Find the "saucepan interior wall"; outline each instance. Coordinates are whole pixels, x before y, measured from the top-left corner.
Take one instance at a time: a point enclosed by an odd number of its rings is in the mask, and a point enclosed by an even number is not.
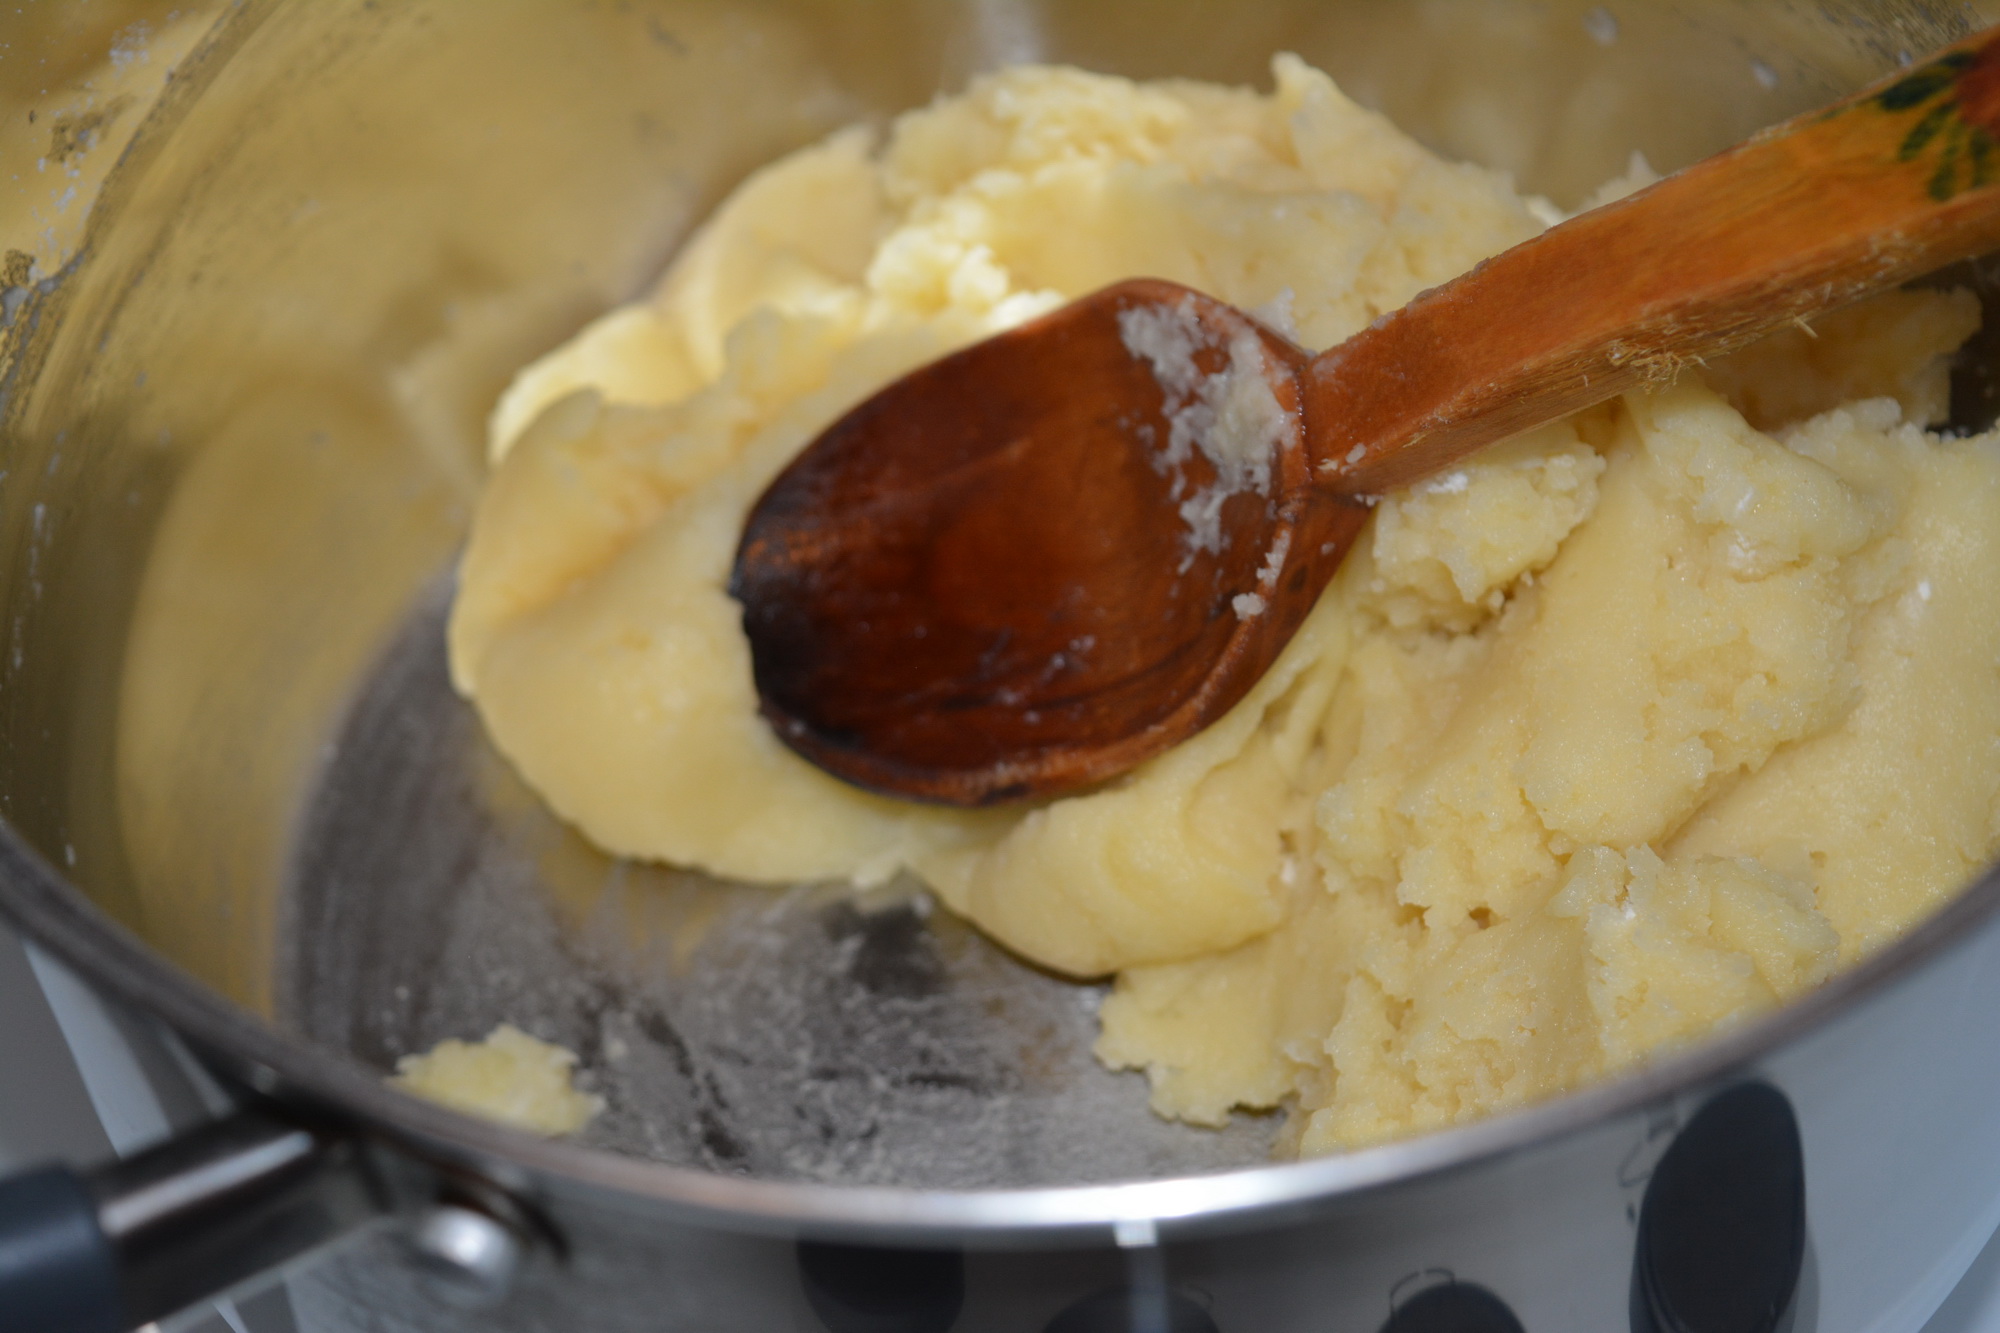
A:
[[[800,22],[753,6],[251,5],[222,21],[202,86],[161,111],[108,189],[86,248],[56,281],[9,425],[10,645],[8,789],[18,823],[46,857],[187,969],[251,1008],[268,1009],[277,890],[294,808],[353,683],[421,584],[449,562],[480,472],[479,424],[509,365],[542,351],[654,273],[702,210],[757,163],[870,109],[828,78]]]

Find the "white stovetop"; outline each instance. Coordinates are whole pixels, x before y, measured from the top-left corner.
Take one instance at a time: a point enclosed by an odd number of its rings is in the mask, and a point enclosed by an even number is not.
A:
[[[2000,1333],[2000,1235],[1990,1240],[1958,1287],[1924,1328],[1923,1333]]]
[[[23,945],[0,925],[0,1069],[9,1076],[0,1080],[0,1174],[55,1156],[82,1163],[129,1151],[163,1137],[187,1113],[159,1091],[159,1053],[147,1060],[121,1032],[122,1020],[57,963]],[[1956,1289],[1919,1333],[2000,1333],[2000,1235],[1984,1248]],[[219,1303],[174,1319],[172,1333],[343,1333],[333,1328],[299,1329],[284,1287],[278,1286],[249,1301]],[[177,1065],[168,1071],[182,1099],[200,1075]]]

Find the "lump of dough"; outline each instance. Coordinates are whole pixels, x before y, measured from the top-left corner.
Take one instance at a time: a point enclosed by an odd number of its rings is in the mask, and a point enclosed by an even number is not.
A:
[[[573,1088],[570,1075],[577,1056],[561,1046],[539,1040],[505,1022],[477,1043],[446,1038],[426,1053],[401,1057],[392,1082],[405,1090],[453,1108],[545,1136],[568,1135],[583,1129],[604,1107],[602,1097]]]
[[[1994,851],[2000,797],[2000,583],[2000,443],[1935,437],[1948,359],[1977,316],[1964,293],[1895,292],[1740,352],[1697,375],[1536,430],[1382,502],[1366,534],[1278,664],[1229,715],[1175,749],[1101,789],[1020,809],[967,813],[901,803],[844,786],[792,755],[761,723],[728,574],[744,513],[771,476],[838,414],[908,368],[1105,284],[1136,275],[1172,278],[1265,314],[1307,345],[1326,346],[1544,225],[1503,176],[1438,160],[1295,58],[1278,58],[1272,93],[1017,67],[900,119],[881,140],[851,129],[746,180],[645,301],[612,314],[521,376],[494,413],[494,473],[477,514],[450,626],[451,670],[500,747],[554,808],[609,850],[752,880],[923,878],[945,903],[1021,954],[1073,976],[1118,975],[1097,1049],[1108,1064],[1145,1070],[1161,1113],[1216,1124],[1237,1108],[1288,1107],[1292,1149],[1322,1152],[1462,1120],[1561,1092],[1790,998],[1897,933],[1966,880]]]
[[[1571,424],[1602,448],[1584,519],[1562,473],[1540,479],[1540,506],[1523,504],[1518,445],[1473,459],[1450,512],[1408,513],[1439,498],[1420,487],[1390,501],[1320,609],[1357,625],[1319,730],[1314,817],[1294,845],[1313,860],[1280,927],[1238,950],[1125,971],[1103,1012],[1102,1056],[1150,1072],[1160,1110],[1210,1124],[1238,1105],[1292,1105],[1295,1145],[1316,1152],[1459,1121],[1554,1094],[1793,997],[1934,908],[1990,859],[1999,837],[2000,596],[1981,572],[2000,555],[2000,439],[1943,440],[1903,421],[1895,400],[1875,399],[1764,436],[1708,389],[1689,382]],[[1529,536],[1561,532],[1553,558],[1495,590],[1439,574],[1472,532]]]

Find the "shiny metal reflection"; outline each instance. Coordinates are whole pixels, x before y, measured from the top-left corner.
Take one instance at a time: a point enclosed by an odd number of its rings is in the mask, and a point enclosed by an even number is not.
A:
[[[522,1237],[510,1226],[486,1212],[461,1204],[441,1203],[426,1210],[410,1227],[409,1248],[430,1289],[454,1305],[480,1309],[500,1303],[511,1288],[526,1247]]]

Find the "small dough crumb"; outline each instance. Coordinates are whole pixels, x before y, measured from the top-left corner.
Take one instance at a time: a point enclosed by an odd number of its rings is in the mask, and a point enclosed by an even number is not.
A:
[[[504,1022],[479,1043],[446,1038],[424,1054],[403,1056],[391,1081],[404,1090],[451,1107],[517,1128],[551,1137],[572,1134],[584,1128],[605,1106],[602,1097],[573,1088],[570,1074],[578,1058],[567,1048],[538,1039]]]

